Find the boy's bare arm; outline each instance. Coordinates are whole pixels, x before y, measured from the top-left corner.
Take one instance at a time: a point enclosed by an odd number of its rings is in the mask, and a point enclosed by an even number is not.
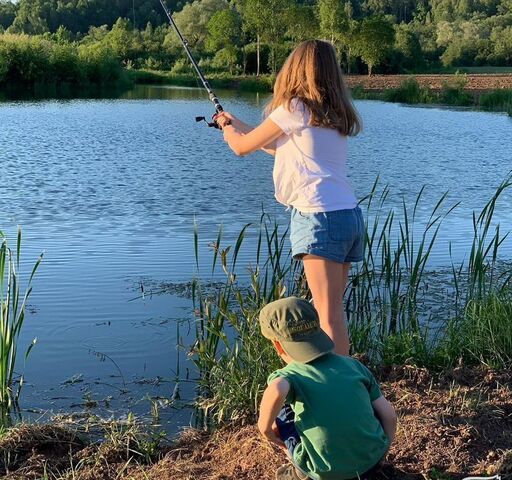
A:
[[[389,446],[393,443],[395,436],[396,429],[397,423],[397,417],[394,409],[391,403],[382,396],[372,402],[372,404],[375,413],[382,425],[385,433],[389,440]],[[387,456],[387,451],[383,458],[383,459]]]
[[[275,434],[272,428],[273,423],[283,406],[286,398],[290,389],[290,384],[286,379],[279,377],[270,383],[264,392],[260,406],[260,414],[258,422],[258,427],[260,431],[267,439],[283,448],[284,445],[280,438]]]

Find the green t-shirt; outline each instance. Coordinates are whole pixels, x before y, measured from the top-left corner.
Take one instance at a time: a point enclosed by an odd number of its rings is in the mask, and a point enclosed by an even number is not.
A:
[[[343,480],[356,477],[374,466],[386,452],[389,442],[380,422],[375,416],[371,402],[381,397],[381,391],[371,372],[362,364],[353,358],[329,353],[309,363],[293,362],[269,375],[268,383],[281,376],[287,379],[291,387],[285,403],[290,404],[295,414],[295,425],[302,442],[294,449],[293,458],[297,466],[315,480]]]

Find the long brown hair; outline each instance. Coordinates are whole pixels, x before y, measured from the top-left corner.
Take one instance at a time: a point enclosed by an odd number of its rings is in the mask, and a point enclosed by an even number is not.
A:
[[[334,47],[330,43],[319,40],[308,40],[298,45],[289,56],[277,76],[274,86],[274,95],[266,109],[267,115],[281,105],[288,109],[293,98],[301,100],[310,111],[310,125],[335,129],[345,136],[355,136],[361,131],[361,122],[351,100],[350,95],[344,81]]]

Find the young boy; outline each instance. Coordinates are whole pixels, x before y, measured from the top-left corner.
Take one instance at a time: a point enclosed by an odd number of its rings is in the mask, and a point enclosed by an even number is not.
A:
[[[272,442],[287,450],[293,464],[280,467],[276,475],[277,480],[340,480],[366,478],[378,467],[383,460],[394,438],[396,427],[396,415],[392,406],[382,395],[379,387],[370,371],[354,358],[333,354],[334,344],[325,332],[320,329],[318,315],[313,306],[304,300],[292,297],[270,303],[260,312],[260,323],[262,334],[272,341],[280,357],[287,365],[271,374],[261,402],[258,426],[262,434]]]

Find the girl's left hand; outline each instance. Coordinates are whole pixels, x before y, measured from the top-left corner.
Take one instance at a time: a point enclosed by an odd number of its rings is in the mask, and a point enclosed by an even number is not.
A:
[[[227,112],[222,112],[214,116],[214,121],[216,121],[221,128],[222,129],[226,126],[232,123],[232,121],[234,118],[232,115]]]

